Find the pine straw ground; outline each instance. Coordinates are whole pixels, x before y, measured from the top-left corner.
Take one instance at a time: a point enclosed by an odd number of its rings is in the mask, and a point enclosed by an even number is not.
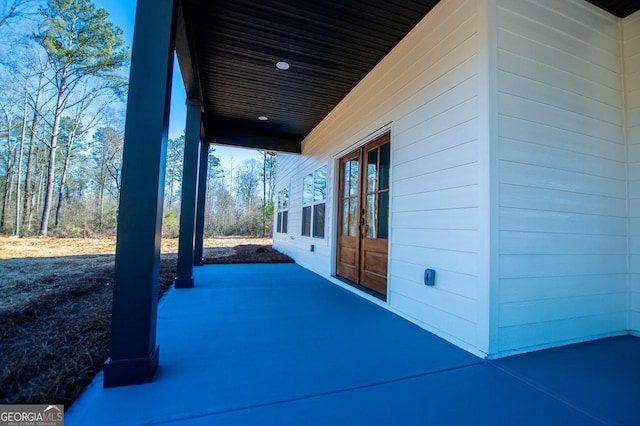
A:
[[[52,239],[30,238],[21,239],[0,237],[0,365],[0,404],[24,403],[37,404],[71,404],[100,369],[108,356],[115,243],[113,239]],[[226,238],[205,240],[205,263],[257,263],[292,262],[290,258],[272,249],[270,239],[249,239]],[[160,281],[159,298],[169,288],[175,276],[177,254],[177,240],[163,240],[160,268]]]

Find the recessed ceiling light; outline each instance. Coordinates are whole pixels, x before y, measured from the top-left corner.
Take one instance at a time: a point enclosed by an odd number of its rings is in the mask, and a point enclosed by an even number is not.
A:
[[[261,121],[267,121],[268,119],[269,118],[263,115],[261,116],[260,116],[257,118]]]
[[[281,61],[276,63],[276,67],[281,70],[286,70],[290,68],[290,64],[289,63],[284,61]]]

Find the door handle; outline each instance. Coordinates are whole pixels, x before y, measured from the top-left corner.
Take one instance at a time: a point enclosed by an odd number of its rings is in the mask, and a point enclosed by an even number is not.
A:
[[[365,220],[364,217],[361,217],[360,220],[360,226],[363,226],[365,224]]]

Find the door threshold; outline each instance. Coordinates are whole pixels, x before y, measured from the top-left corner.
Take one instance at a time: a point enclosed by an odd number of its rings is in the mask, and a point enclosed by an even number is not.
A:
[[[387,302],[387,296],[381,293],[375,291],[369,288],[354,282],[348,279],[338,275],[332,275],[332,277],[344,283],[361,291],[382,301]]]

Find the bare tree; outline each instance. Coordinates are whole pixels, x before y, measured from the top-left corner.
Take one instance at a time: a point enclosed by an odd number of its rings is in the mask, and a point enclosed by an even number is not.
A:
[[[37,132],[39,123],[42,93],[44,89],[44,78],[47,67],[47,60],[37,57],[34,63],[38,78],[36,86],[30,96],[32,115],[29,133],[29,143],[27,149],[27,162],[25,168],[25,176],[22,225],[20,226],[21,234],[29,233],[31,226],[33,191],[33,171],[36,148]]]
[[[24,83],[22,123],[20,137],[17,159],[17,175],[15,209],[15,219],[14,236],[20,236],[20,224],[21,220],[20,215],[21,193],[20,195],[21,185],[22,167],[27,127],[28,111],[29,80],[25,75]]]
[[[19,82],[22,100],[21,125],[19,141],[17,150],[16,167],[16,178],[15,193],[16,193],[14,211],[14,236],[20,236],[22,223],[21,208],[24,204],[24,200],[22,194],[22,182],[24,158],[29,121],[29,117],[31,105],[32,86],[34,77],[38,76],[39,57],[35,55],[26,54],[23,60],[10,68],[15,82]],[[36,101],[34,107],[37,110],[39,106],[39,98],[42,81],[42,76],[39,85],[36,89]],[[13,89],[18,91],[18,86]]]
[[[275,180],[275,167],[277,158],[275,152],[266,151],[262,151],[263,168],[262,179],[263,189],[262,212],[262,217],[263,235],[267,235],[271,234],[272,223],[274,208],[273,203]]]
[[[11,138],[11,132],[12,122],[10,116],[4,110],[0,122],[3,131],[0,137],[5,140],[5,141],[0,150],[0,182],[2,182],[2,202],[0,205],[0,232],[4,232],[6,224],[7,210],[10,200],[9,189],[11,182],[11,176],[13,165],[12,158],[13,154]]]
[[[256,206],[256,202],[258,198],[260,183],[260,178],[262,170],[262,166],[258,160],[254,159],[244,160],[236,176],[237,186],[237,200],[240,206],[246,210],[252,209]]]
[[[114,123],[115,127],[109,125],[99,128],[95,133],[93,137],[94,140],[91,147],[93,158],[96,165],[94,174],[96,190],[96,217],[98,232],[103,233],[105,230],[105,211],[106,199],[110,193],[115,201],[119,196],[120,186],[119,178],[120,174],[123,141],[123,132],[122,123]]]
[[[165,203],[169,209],[173,208],[176,201],[175,199],[178,194],[176,193],[181,184],[183,161],[185,136],[184,133],[182,135],[176,138],[168,140],[167,151],[165,186]]]
[[[5,232],[7,228],[10,213],[9,209],[12,205],[14,183],[16,179],[16,154],[18,146],[19,118],[19,112],[15,108],[16,105],[20,105],[16,91],[9,91],[4,94],[8,95],[0,106],[0,139],[5,141],[0,147],[0,176],[4,176],[2,183],[2,199],[0,217],[0,231]]]
[[[0,2],[0,27],[6,25],[10,20],[33,13],[36,5],[40,2],[36,0],[4,0]]]
[[[82,126],[82,121],[79,115],[76,115],[72,117],[62,117],[60,128],[61,134],[65,136],[65,144],[63,147],[63,163],[60,175],[60,181],[58,187],[58,201],[56,207],[54,219],[54,227],[57,229],[60,225],[60,218],[64,200],[64,192],[71,159],[75,149],[76,141],[81,138],[87,132]]]
[[[61,117],[65,110],[78,104],[81,100],[72,101],[72,97],[81,83],[88,79],[99,79],[113,83],[115,90],[122,88],[122,78],[116,73],[128,62],[128,53],[121,35],[122,31],[106,20],[107,14],[104,9],[99,9],[89,0],[70,1],[60,0],[48,0],[46,9],[41,10],[46,18],[44,29],[34,37],[45,50],[53,68],[53,74],[51,81],[57,91],[49,149],[48,170],[45,196],[39,234],[47,235],[49,218],[52,204],[55,174],[56,156]]]
[[[114,92],[108,86],[104,86],[96,88],[91,88],[84,84],[80,92],[79,97],[80,101],[71,110],[71,116],[62,118],[64,125],[66,138],[63,152],[64,156],[62,169],[60,175],[60,182],[58,186],[58,200],[55,213],[54,225],[57,229],[60,225],[60,217],[64,201],[64,193],[70,162],[76,148],[77,142],[80,140],[100,122],[104,112],[111,103],[115,100],[116,96]]]

